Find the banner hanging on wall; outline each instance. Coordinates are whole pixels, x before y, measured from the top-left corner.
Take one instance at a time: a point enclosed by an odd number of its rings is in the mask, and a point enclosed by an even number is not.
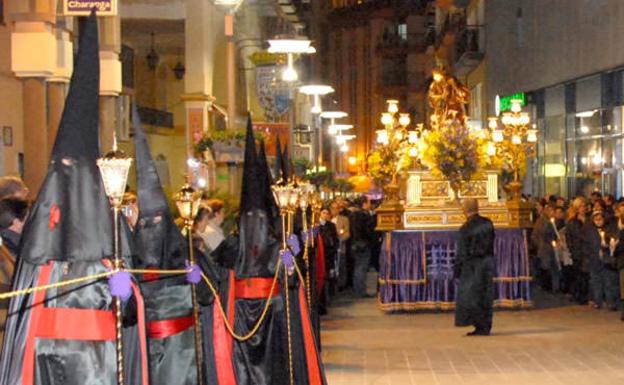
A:
[[[65,16],[88,16],[93,8],[95,8],[98,16],[113,16],[117,15],[117,0],[63,0],[64,5],[63,12]]]

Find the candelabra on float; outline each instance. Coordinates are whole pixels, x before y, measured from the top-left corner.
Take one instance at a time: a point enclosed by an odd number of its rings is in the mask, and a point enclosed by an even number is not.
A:
[[[519,200],[522,187],[522,179],[526,170],[527,159],[531,157],[535,156],[537,137],[537,130],[530,128],[530,118],[527,112],[522,112],[521,100],[515,99],[511,101],[511,111],[503,113],[501,121],[503,127],[499,128],[497,118],[493,117],[489,119],[488,127],[490,128],[492,141],[489,145],[487,153],[491,156],[497,156],[502,160],[504,168],[512,172],[513,176],[513,180],[506,186],[511,193],[511,200]]]

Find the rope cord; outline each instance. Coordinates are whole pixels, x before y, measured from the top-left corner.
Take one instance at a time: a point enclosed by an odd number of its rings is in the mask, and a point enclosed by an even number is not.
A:
[[[266,300],[263,311],[253,328],[245,335],[240,335],[236,333],[225,312],[219,295],[217,291],[206,275],[202,271],[202,277],[205,282],[214,296],[215,298],[215,307],[216,305],[224,321],[226,328],[233,338],[241,342],[247,341],[256,334],[265,319],[271,304],[272,297],[277,283],[280,270],[282,264],[281,260],[279,260],[275,273],[269,294]]]

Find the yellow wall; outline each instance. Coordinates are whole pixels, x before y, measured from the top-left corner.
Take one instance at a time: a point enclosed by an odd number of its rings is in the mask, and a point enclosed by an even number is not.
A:
[[[12,127],[13,135],[13,144],[10,146],[5,146],[0,138],[1,152],[2,156],[0,172],[4,175],[14,174],[18,174],[18,165],[17,161],[18,153],[23,151],[22,132],[23,129],[22,124],[22,89],[21,82],[14,77],[10,68],[10,63],[11,57],[7,53],[11,52],[10,31],[9,25],[0,25],[0,50],[3,54],[0,55],[0,136],[3,132],[3,126]]]

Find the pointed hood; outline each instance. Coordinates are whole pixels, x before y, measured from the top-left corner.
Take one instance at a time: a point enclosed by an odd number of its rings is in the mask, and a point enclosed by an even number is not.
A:
[[[269,186],[267,182],[267,164],[257,157],[255,141],[252,129],[251,119],[248,119],[245,153],[245,160],[243,174],[243,183],[241,195],[239,230],[239,249],[236,266],[236,274],[238,278],[263,276],[272,276],[277,260],[277,255],[279,244],[271,235],[272,217],[270,206]]]
[[[95,261],[112,255],[112,221],[111,210],[96,163],[99,153],[99,55],[97,21],[93,12],[86,22],[80,37],[78,54],[65,105],[54,146],[48,171],[23,232],[21,258],[33,264],[43,264],[50,260],[77,261]]]
[[[184,266],[187,255],[187,249],[185,239],[175,224],[153,160],[145,134],[142,128],[135,102],[133,110],[133,120],[136,161],[137,189],[139,215],[134,234],[137,257],[140,267],[178,268]]]
[[[291,177],[290,172],[290,168],[288,150],[288,144],[285,144],[281,158],[281,167],[282,177],[284,181],[284,183],[288,183]]]
[[[259,172],[262,176],[263,184],[263,189],[268,207],[270,212],[271,216],[276,216],[279,212],[271,188],[273,181],[271,175],[270,170],[266,156],[265,144],[262,139],[260,142],[260,147],[258,156],[259,168]]]
[[[274,180],[279,183],[282,179],[282,153],[281,142],[279,137],[278,135],[276,141],[275,155],[274,176]]]
[[[243,172],[243,176],[241,192],[240,209],[241,214],[253,209],[257,209],[266,210],[266,206],[262,194],[262,181],[258,172],[258,162],[254,135],[252,126],[251,117],[249,117],[247,125]]]

